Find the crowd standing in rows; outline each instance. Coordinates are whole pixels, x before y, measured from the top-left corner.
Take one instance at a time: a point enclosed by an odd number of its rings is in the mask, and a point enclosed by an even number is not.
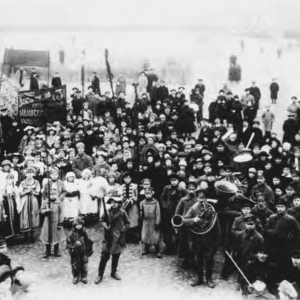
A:
[[[262,293],[266,288],[272,293],[278,295],[278,285],[283,282],[300,284],[300,226],[300,111],[296,96],[292,98],[288,119],[283,124],[283,142],[272,129],[275,118],[269,106],[259,117],[257,112],[261,106],[261,91],[254,81],[243,96],[235,95],[225,83],[212,103],[208,106],[208,118],[204,118],[205,84],[201,78],[190,93],[183,87],[169,90],[165,81],[157,77],[151,69],[140,73],[133,107],[126,100],[126,80],[123,74],[116,83],[116,97],[112,97],[110,92],[101,93],[99,79],[95,73],[84,99],[79,89],[73,88],[68,108],[66,125],[58,121],[38,128],[31,126],[21,127],[18,119],[10,117],[5,107],[1,108],[2,149],[1,153],[0,190],[1,194],[0,209],[1,235],[7,242],[22,237],[33,243],[39,238],[46,246],[45,258],[49,257],[54,246],[54,256],[61,257],[59,244],[65,240],[70,255],[74,285],[81,281],[87,284],[88,272],[88,257],[92,255],[92,241],[83,225],[100,221],[104,230],[102,252],[96,285],[102,281],[107,261],[112,256],[111,276],[117,280],[121,279],[117,271],[120,256],[126,243],[141,243],[141,256],[153,251],[159,259],[166,255],[178,255],[183,268],[192,268],[196,265],[198,277],[192,286],[204,284],[204,268],[207,287],[215,288],[213,277],[214,254],[218,250],[230,253],[250,281],[250,286],[240,274],[238,283],[245,297],[251,292]],[[193,224],[203,222],[207,216],[205,203],[210,203],[218,214],[218,222],[221,233],[217,244],[215,239],[207,242],[193,234],[189,229]],[[98,177],[106,178],[108,184],[104,201],[89,192],[93,179]],[[230,182],[237,186],[237,191],[229,198],[219,193],[215,186],[218,181]],[[243,170],[233,160],[234,155],[246,149],[250,149],[253,158]],[[221,276],[226,279],[236,270],[232,262],[226,254]],[[273,78],[270,88],[270,103],[276,104],[279,90],[279,84]],[[172,223],[175,215],[182,215],[183,225],[178,228]],[[37,74],[32,74],[30,87],[37,89]],[[55,87],[62,84],[57,73],[52,82]],[[71,224],[72,229],[67,235],[64,228]]]

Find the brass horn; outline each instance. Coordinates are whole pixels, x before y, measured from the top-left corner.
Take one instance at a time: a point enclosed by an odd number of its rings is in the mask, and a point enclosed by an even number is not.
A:
[[[183,224],[183,217],[181,215],[177,214],[176,215],[175,214],[171,220],[171,224],[172,222],[173,227],[178,228],[182,226]]]

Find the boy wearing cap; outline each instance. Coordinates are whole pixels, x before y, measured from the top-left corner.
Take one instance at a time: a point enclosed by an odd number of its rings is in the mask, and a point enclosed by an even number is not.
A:
[[[171,222],[172,219],[175,214],[176,208],[181,198],[183,198],[186,194],[186,190],[180,190],[178,184],[179,186],[179,178],[177,174],[173,173],[169,175],[169,179],[171,184],[166,186],[165,187],[161,196],[161,203],[163,215],[163,228],[164,240],[166,244],[166,252],[170,254],[176,254],[176,248],[175,244],[176,236],[174,229]]]
[[[183,217],[186,215],[189,210],[194,204],[198,202],[197,196],[196,195],[197,183],[194,181],[189,181],[187,184],[187,194],[185,197],[181,198],[176,208],[175,215],[179,215]],[[187,227],[185,226],[180,226],[182,227],[178,228],[179,232],[179,242],[178,257],[180,258],[184,258],[183,266],[186,267],[189,262],[189,259],[191,259],[191,250],[189,246],[190,238],[190,233]]]
[[[300,224],[300,194],[296,193],[292,195],[292,198],[293,206],[287,210],[287,213],[295,218],[298,223]]]
[[[92,247],[93,243],[90,238],[84,227],[84,220],[80,217],[75,217],[73,221],[73,229],[69,234],[66,241],[66,248],[69,252],[71,259],[71,263],[73,278],[73,284],[77,284],[80,280],[85,284],[87,283],[88,265],[88,257],[92,255],[93,252]]]
[[[77,149],[78,153],[75,158],[73,165],[73,171],[78,179],[82,177],[82,174],[81,174],[84,169],[87,169],[92,170],[93,165],[92,158],[85,153],[85,145],[81,142],[76,144]]]
[[[265,236],[270,253],[271,259],[277,261],[279,266],[280,270],[284,268],[289,258],[289,255],[294,251],[297,246],[300,235],[300,227],[298,223],[295,218],[286,213],[286,204],[283,200],[279,200],[276,204],[277,213],[272,214],[268,220],[265,232]]]
[[[155,246],[156,253],[158,258],[162,258],[163,244],[160,240],[160,235],[161,215],[160,208],[159,204],[157,200],[153,198],[153,189],[150,187],[144,188],[145,198],[140,204],[140,215],[142,222],[142,226],[141,239],[143,248],[142,255],[148,254],[150,246]]]
[[[244,231],[233,231],[232,233],[234,244],[233,251],[235,255],[233,257],[236,262],[241,269],[244,270],[247,263],[253,259],[258,250],[264,243],[264,239],[261,234],[257,232],[255,224],[256,217],[251,214],[244,217],[245,227]],[[244,280],[240,274],[238,276],[238,284],[242,284]]]
[[[125,238],[124,234],[129,227],[130,223],[126,211],[122,207],[122,199],[117,197],[112,198],[108,199],[107,204],[111,204],[108,214],[107,219],[104,214],[100,221],[101,225],[104,230],[104,238],[102,242],[102,249],[100,262],[98,271],[98,275],[95,280],[95,284],[98,284],[102,282],[105,269],[107,263],[111,255],[112,256],[111,277],[117,280],[121,280],[121,277],[118,275],[117,270],[120,256],[122,252],[125,247]]]
[[[264,175],[261,174],[257,176],[257,184],[253,187],[251,191],[251,195],[254,195],[254,193],[264,194],[266,198],[266,200],[268,207],[272,207],[274,206],[275,198],[274,192],[272,190],[266,183],[266,180]]]
[[[277,270],[276,265],[269,261],[269,252],[266,246],[262,245],[261,247],[257,248],[254,257],[251,261],[246,264],[244,272],[246,277],[250,281],[251,285],[250,287],[246,281],[242,281],[241,284],[242,293],[245,297],[250,293],[254,293],[258,298],[259,296],[263,297],[267,289],[271,294],[278,295],[276,284],[276,280]]]

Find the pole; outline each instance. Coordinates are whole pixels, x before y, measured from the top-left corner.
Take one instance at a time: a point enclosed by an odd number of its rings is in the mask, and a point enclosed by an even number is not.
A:
[[[48,76],[47,85],[49,89],[50,75],[50,52],[48,49]]]
[[[113,76],[112,72],[111,74],[111,69],[108,58],[108,49],[105,49],[105,55],[106,67],[107,71],[110,84],[112,93],[112,98],[114,98],[115,94],[114,96],[113,84],[113,80],[112,82]]]
[[[3,73],[5,60],[6,54],[6,48],[5,51],[2,64],[1,72],[0,87],[0,99],[1,97],[1,93],[2,83]]]
[[[253,286],[252,285],[249,281],[245,275],[234,260],[230,254],[226,251],[225,252],[227,256],[228,256],[235,266],[239,272],[248,284],[249,286]]]

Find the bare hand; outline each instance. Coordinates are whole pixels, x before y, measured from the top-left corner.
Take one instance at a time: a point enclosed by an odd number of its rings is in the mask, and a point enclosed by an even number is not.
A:
[[[193,219],[194,223],[199,223],[201,221],[201,217],[200,219],[198,216]]]

